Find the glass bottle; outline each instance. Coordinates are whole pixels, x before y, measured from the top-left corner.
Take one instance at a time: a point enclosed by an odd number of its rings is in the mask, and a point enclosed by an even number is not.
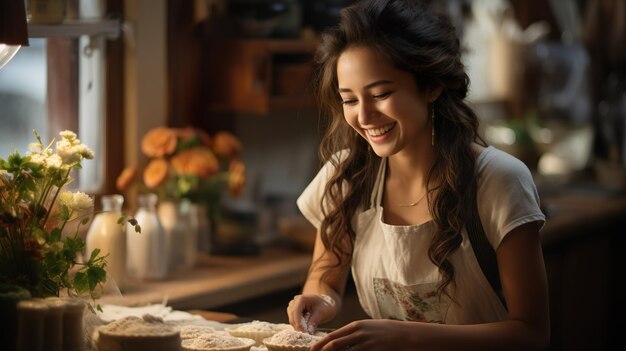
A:
[[[197,252],[197,224],[192,217],[191,206],[191,202],[187,199],[182,199],[178,201],[168,201],[160,202],[158,206],[158,214],[165,231],[166,241],[167,243],[166,248],[168,252],[170,271],[174,271],[180,269],[188,269],[194,266]]]
[[[117,221],[122,215],[122,207],[124,200],[123,195],[106,195],[101,198],[102,208],[101,213],[96,214],[87,234],[86,241],[86,254],[88,257],[95,248],[99,248],[101,256],[108,255],[106,268],[107,274],[107,279],[112,278],[120,289],[124,288],[126,281],[126,246],[125,227]]]
[[[142,194],[138,196],[138,207],[135,218],[141,227],[141,233],[136,233],[134,227],[129,225],[127,227],[127,274],[132,277],[139,279],[162,279],[166,277],[168,269],[168,260],[166,248],[166,240],[164,230],[159,218],[156,210],[157,198],[157,194]]]

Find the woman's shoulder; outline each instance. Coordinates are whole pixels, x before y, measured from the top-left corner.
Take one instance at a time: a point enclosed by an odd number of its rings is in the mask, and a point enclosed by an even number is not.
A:
[[[486,176],[488,175],[500,177],[508,177],[512,176],[521,177],[531,176],[529,168],[520,160],[514,156],[493,146],[487,146],[480,151],[476,161],[476,170],[479,176]]]

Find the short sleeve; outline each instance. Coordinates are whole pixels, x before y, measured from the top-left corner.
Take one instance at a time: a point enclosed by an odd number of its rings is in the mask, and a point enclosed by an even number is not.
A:
[[[323,215],[321,202],[326,185],[335,172],[335,167],[332,161],[327,161],[298,198],[296,202],[299,209],[306,219],[317,228],[319,229],[323,220]],[[342,150],[334,155],[334,156],[338,162],[342,162],[348,156],[348,150]]]
[[[524,163],[510,155],[493,147],[489,147],[482,152],[477,161],[478,183],[478,190],[477,194],[478,210],[485,233],[492,246],[496,249],[507,234],[520,225],[532,222],[537,222],[540,229],[545,222],[545,217],[540,208],[540,199],[530,171]]]

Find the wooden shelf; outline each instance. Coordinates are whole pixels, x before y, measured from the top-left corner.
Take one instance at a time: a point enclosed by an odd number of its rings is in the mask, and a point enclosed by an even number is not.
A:
[[[121,30],[121,21],[118,19],[104,19],[100,20],[67,20],[59,24],[28,24],[29,37],[34,38],[77,38],[84,35],[91,36],[103,36],[111,40],[115,40],[120,36]]]
[[[211,52],[219,53],[219,58],[209,66],[210,72],[205,80],[212,99],[207,102],[211,111],[228,112],[240,112],[266,115],[272,112],[315,108],[315,101],[309,90],[310,80],[313,67],[313,58],[316,47],[315,43],[300,40],[256,39],[239,39],[221,42],[210,48]]]

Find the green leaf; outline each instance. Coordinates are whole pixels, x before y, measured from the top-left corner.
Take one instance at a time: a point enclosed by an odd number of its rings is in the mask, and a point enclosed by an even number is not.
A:
[[[90,257],[89,262],[93,262],[99,254],[101,250],[99,248],[95,248],[91,253]]]
[[[141,233],[141,226],[138,224],[134,226],[135,232],[137,233]]]
[[[85,244],[81,237],[67,237],[65,238],[64,239],[64,246],[68,253],[72,253],[75,254],[83,251]]]
[[[87,280],[90,291],[93,291],[97,286],[97,285],[106,281],[106,272],[103,267],[97,266],[89,266],[86,270]]]
[[[90,286],[89,281],[88,275],[84,272],[80,271],[75,274],[73,284],[75,289],[78,293],[82,293],[88,291]]]
[[[62,234],[61,229],[59,228],[54,228],[50,233],[49,238],[49,242],[53,243],[54,242],[60,241]]]
[[[71,213],[71,209],[66,205],[59,202],[58,211],[55,217],[62,221],[67,221],[70,219]]]

